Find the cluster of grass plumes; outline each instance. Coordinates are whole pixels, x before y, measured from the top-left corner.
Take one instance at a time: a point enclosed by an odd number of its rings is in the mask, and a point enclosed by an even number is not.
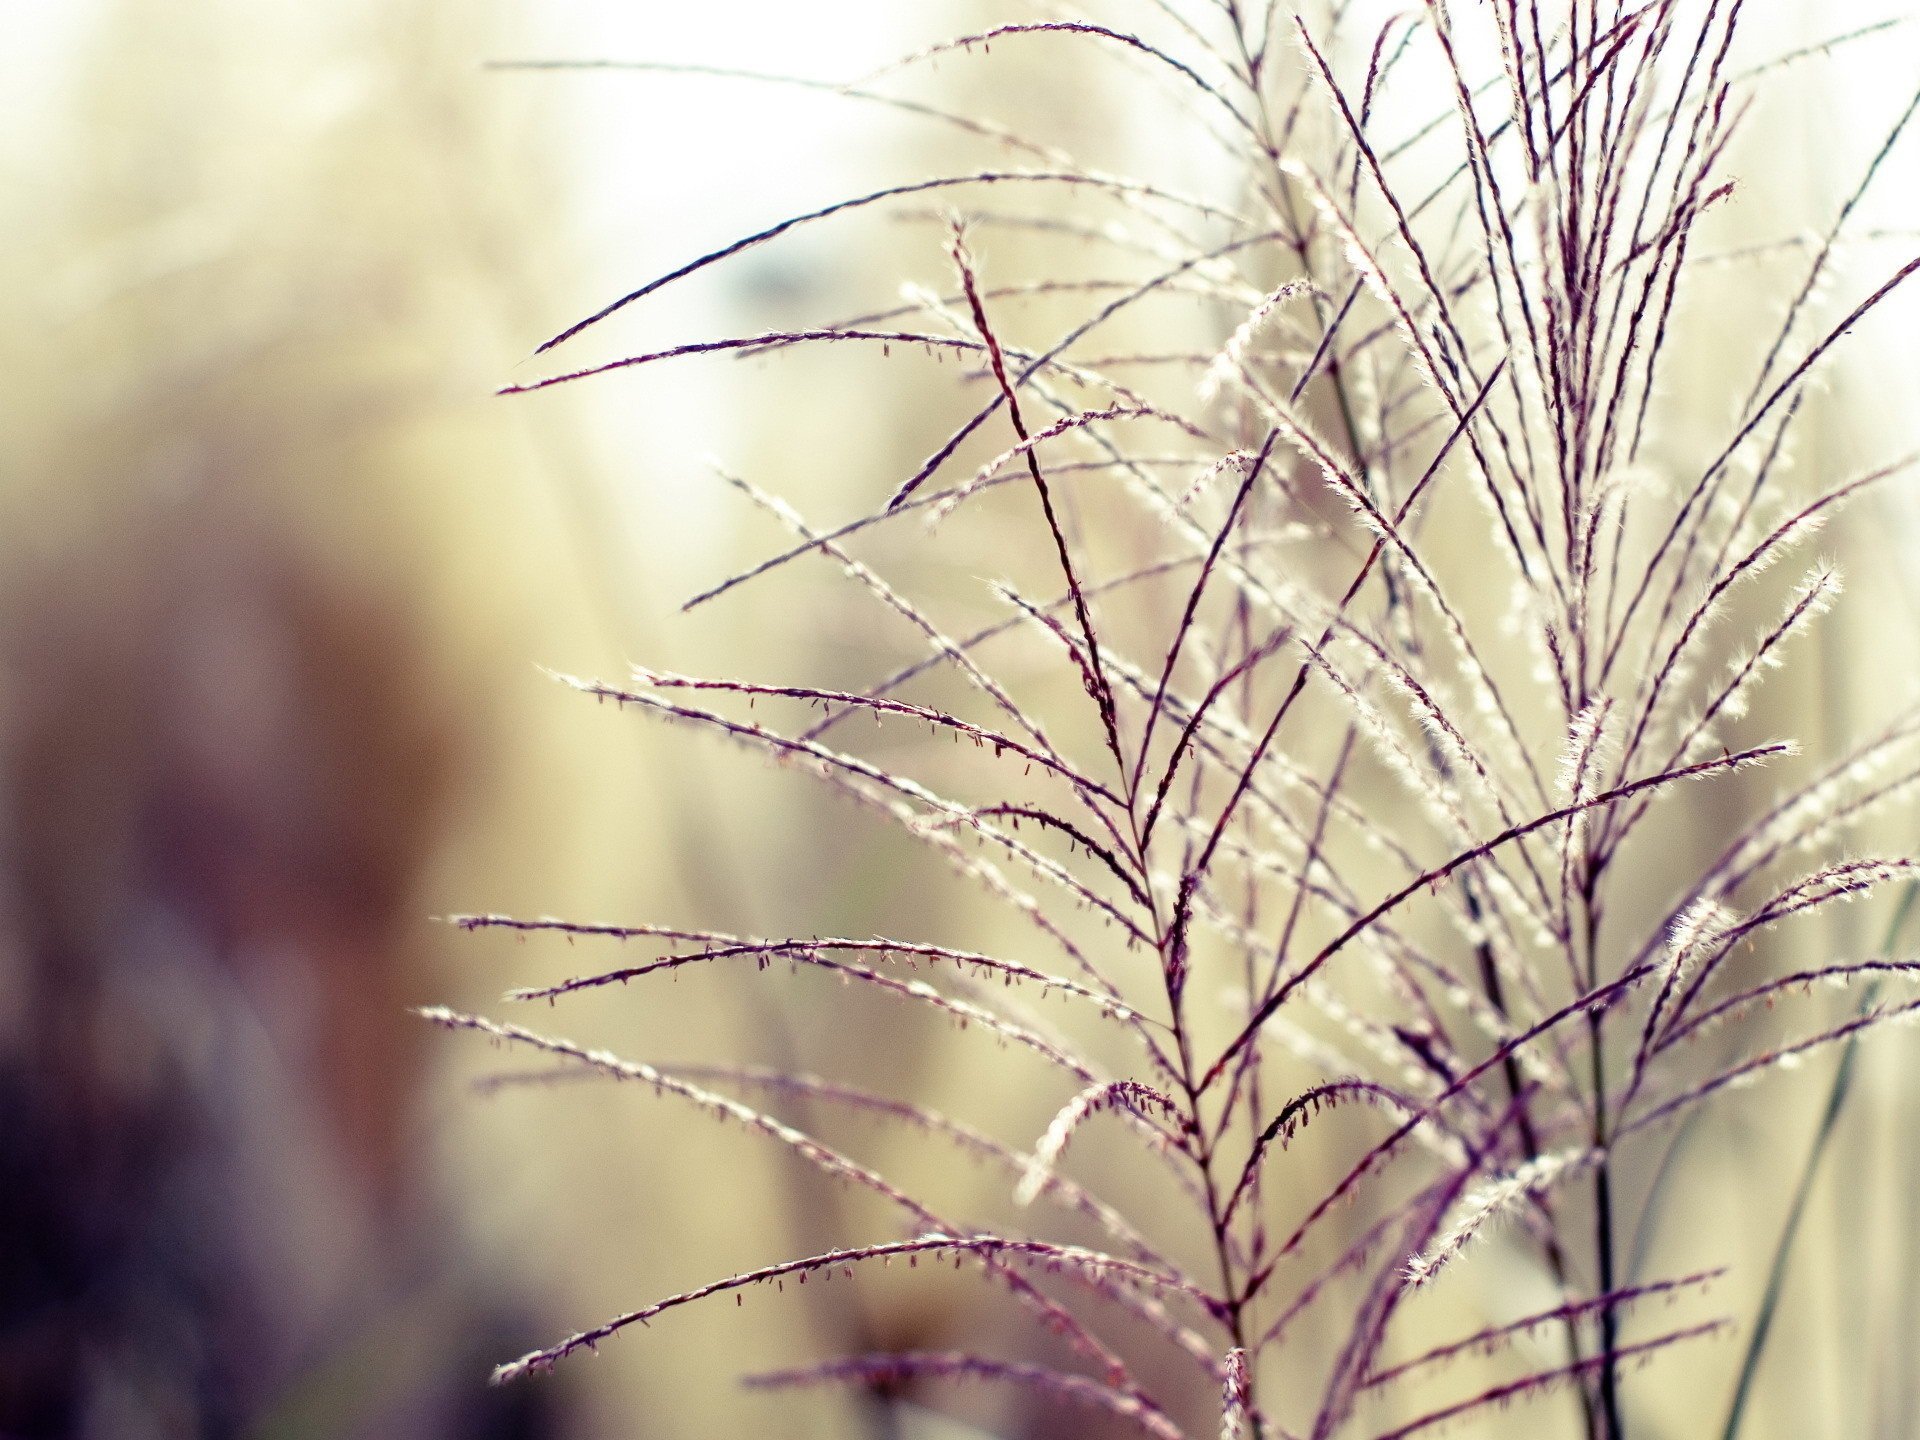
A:
[[[1790,443],[1839,341],[1920,268],[1917,258],[1851,282],[1833,275],[1858,203],[1898,141],[1906,110],[1831,223],[1740,255],[1712,250],[1712,216],[1738,194],[1726,157],[1774,82],[1807,53],[1754,59],[1739,48],[1740,0],[1423,6],[1368,22],[1344,3],[1304,20],[1273,6],[1141,0],[1136,17],[1004,25],[923,54],[842,93],[956,128],[995,159],[792,215],[621,297],[542,347],[797,228],[884,214],[945,223],[946,280],[892,309],[801,329],[681,344],[514,387],[523,390],[700,355],[842,345],[957,358],[970,413],[869,513],[820,530],[744,479],[727,478],[795,530],[792,547],[695,599],[703,605],[793,561],[823,558],[922,652],[851,687],[693,678],[648,670],[582,690],[812,770],[849,803],[890,820],[1028,936],[1007,955],[924,938],[785,938],[476,916],[461,923],[630,941],[647,959],[514,997],[545,999],[727,961],[827,973],[992,1036],[1058,1077],[1059,1113],[1038,1139],[990,1135],[908,1100],[747,1065],[661,1070],[496,1021],[436,1010],[435,1020],[658,1091],[750,1128],[896,1212],[898,1232],[741,1274],[645,1306],[501,1368],[519,1377],[675,1307],[789,1281],[932,1259],[974,1268],[1059,1340],[1048,1365],[992,1349],[854,1356],[758,1377],[762,1386],[995,1384],[1161,1438],[1187,1434],[1204,1411],[1230,1435],[1406,1437],[1529,1399],[1565,1433],[1625,1440],[1628,1371],[1663,1352],[1767,1328],[1715,1306],[1721,1265],[1778,1269],[1779,1254],[1719,1255],[1706,1235],[1683,1271],[1649,1274],[1639,1236],[1659,1201],[1678,1126],[1734,1088],[1914,1012],[1917,964],[1889,956],[1804,958],[1829,906],[1910,883],[1920,862],[1844,848],[1920,781],[1920,708],[1898,712],[1845,754],[1808,759],[1746,712],[1838,592],[1834,567],[1807,554],[1821,524],[1909,463],[1844,477],[1800,474]],[[1043,58],[1050,84],[1116,62],[1231,195],[1104,173],[1037,137],[906,97],[917,66],[992,42],[996,64]],[[972,1226],[778,1117],[787,1101],[884,1117],[1002,1171],[1028,1229]],[[1478,1244],[1499,1244],[1543,1284],[1478,1302],[1491,1320],[1438,1345],[1409,1344],[1403,1316]],[[1073,1174],[1078,1132],[1118,1124],[1179,1203],[1125,1215]],[[970,534],[1020,577],[986,585],[960,624],[918,579],[914,547],[964,547]],[[1684,346],[1740,295],[1764,332],[1728,393],[1685,368]],[[1021,232],[1072,239],[1074,273],[988,278],[976,253]],[[1725,843],[1678,875],[1660,836],[1687,805],[1712,805]],[[1800,997],[1827,982],[1858,989],[1842,1011]],[[1799,1019],[1762,1030],[1747,1017],[1780,1000]],[[1784,966],[1765,947],[1784,925],[1801,947]],[[1104,1244],[1048,1239],[1071,1217]],[[1756,308],[1753,274],[1791,276]],[[1041,1019],[1039,996],[1062,997],[1073,1019]]]

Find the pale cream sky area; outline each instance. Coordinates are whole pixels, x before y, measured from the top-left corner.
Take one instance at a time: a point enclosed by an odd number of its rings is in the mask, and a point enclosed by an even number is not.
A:
[[[768,0],[699,6],[631,5],[599,0],[554,0],[550,3],[478,5],[464,56],[457,44],[438,51],[449,65],[469,66],[483,108],[490,93],[508,110],[538,92],[565,118],[553,160],[565,206],[548,232],[522,235],[525,268],[550,274],[570,268],[549,290],[584,313],[626,287],[768,221],[901,174],[895,116],[825,97],[742,81],[649,74],[529,75],[483,70],[490,60],[549,59],[676,61],[847,80],[953,31],[956,7],[857,0],[799,6]],[[63,184],[59,164],[29,137],[61,93],[68,66],[103,0],[14,1],[7,13],[8,43],[0,53],[0,115],[16,140],[6,171],[27,195]],[[683,367],[622,388],[616,424],[663,472],[727,456],[724,367]],[[1920,34],[1909,29],[1850,47],[1850,76],[1878,70],[1886,85],[1817,86],[1824,93],[1814,112],[1832,120],[1807,132],[1809,148],[1849,147],[1881,130],[1920,75]],[[347,6],[253,18],[259,35],[281,30],[257,63],[284,70],[286,105],[352,106],[356,80],[334,32],[350,30],[355,9]],[[569,352],[583,363],[620,352],[620,345],[704,337],[757,319],[729,312],[725,283],[663,294]],[[1846,0],[1818,6],[1775,0],[1748,18],[1755,53],[1766,47],[1768,25],[1788,49],[1898,13],[1881,0]],[[802,306],[810,272],[832,264],[832,234],[800,232],[728,277],[737,291],[799,286]],[[1900,205],[1920,166],[1909,154],[1864,209],[1868,225]],[[1882,325],[1873,340],[1890,348],[1881,378],[1906,374],[1920,358],[1917,342]],[[504,357],[503,383],[541,374],[539,363]],[[314,56],[325,56],[333,74],[312,68]],[[217,203],[218,197],[183,197],[183,203]],[[1890,394],[1885,408],[1907,410]]]

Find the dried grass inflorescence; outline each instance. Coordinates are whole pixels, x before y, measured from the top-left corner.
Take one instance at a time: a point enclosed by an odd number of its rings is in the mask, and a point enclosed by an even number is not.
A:
[[[1555,1392],[1570,1433],[1624,1440],[1630,1362],[1767,1319],[1713,1313],[1715,1268],[1648,1274],[1628,1244],[1660,1197],[1623,1168],[1723,1091],[1914,1012],[1915,963],[1883,956],[1764,967],[1746,956],[1779,925],[1915,878],[1915,860],[1841,855],[1837,847],[1920,782],[1920,709],[1824,766],[1742,717],[1839,588],[1827,563],[1786,585],[1761,576],[1907,460],[1843,479],[1796,476],[1789,443],[1841,338],[1920,269],[1914,258],[1857,282],[1833,275],[1855,211],[1914,111],[1903,111],[1829,228],[1761,252],[1789,273],[1726,397],[1682,370],[1689,326],[1711,326],[1744,257],[1711,251],[1711,216],[1737,193],[1727,157],[1773,82],[1810,53],[1743,59],[1740,0],[1415,7],[1372,24],[1345,3],[1305,20],[1268,5],[1143,3],[1136,26],[1055,19],[969,35],[842,89],[995,150],[991,166],[892,186],[784,219],[618,298],[541,349],[788,231],[936,202],[953,207],[944,288],[848,321],[661,349],[516,387],[524,390],[699,356],[852,345],[959,357],[973,410],[868,514],[822,531],[741,479],[734,482],[796,531],[792,548],[697,597],[700,605],[804,558],[826,559],[922,652],[852,688],[637,673],[581,689],[815,771],[843,798],[896,824],[1027,936],[1006,955],[920,939],[775,937],[474,916],[460,923],[629,941],[649,959],[513,996],[542,999],[735,960],[821,971],[998,1037],[1058,1075],[1057,1116],[1028,1150],[906,1100],[747,1065],[660,1071],[521,1027],[437,1009],[430,1018],[677,1098],[743,1124],[894,1210],[900,1233],[750,1271],[651,1304],[501,1367],[513,1379],[680,1305],[785,1281],[933,1259],[974,1267],[1060,1340],[1057,1364],[962,1350],[859,1355],[757,1377],[760,1386],[995,1384],[1161,1438],[1186,1434],[1204,1411],[1230,1436],[1410,1436]],[[1173,100],[1230,196],[1106,174],[1033,137],[904,96],[898,86],[935,53],[1046,48],[1050,76],[1117,62],[1142,95]],[[774,1114],[789,1100],[883,1116],[1002,1171],[1024,1229],[968,1226]],[[1549,1298],[1433,1345],[1402,1338],[1402,1315],[1486,1242],[1525,1260]],[[1024,574],[974,599],[998,612],[959,627],[883,545],[957,545],[973,520]],[[1080,1130],[1120,1126],[1180,1204],[1128,1216],[1073,1173]],[[973,248],[1013,230],[1075,236],[1086,272],[993,284]],[[1704,792],[1727,822],[1720,852],[1675,875],[1654,820]],[[1743,1029],[1743,1016],[1828,982],[1865,991],[1776,1032]],[[1465,1390],[1434,1375],[1469,1354],[1506,1367]],[[891,739],[908,726],[972,750],[972,766]],[[1106,1237],[1104,1248],[1044,1238],[1070,1215]],[[1042,1023],[1017,998],[1062,996],[1074,1020]],[[1083,308],[1050,337],[1015,341],[1066,305]],[[1124,349],[1134,328],[1174,340],[1159,354]],[[1312,1144],[1337,1158],[1318,1170],[1287,1163]],[[1751,644],[1721,636],[1766,606]]]

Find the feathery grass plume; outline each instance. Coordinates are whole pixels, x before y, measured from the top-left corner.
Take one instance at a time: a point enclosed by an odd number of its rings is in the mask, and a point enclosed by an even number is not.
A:
[[[1806,763],[1760,683],[1837,599],[1832,565],[1782,587],[1767,571],[1910,460],[1835,482],[1793,446],[1845,337],[1920,270],[1854,222],[1868,188],[1894,164],[1916,105],[1900,110],[1836,215],[1799,217],[1814,239],[1729,249],[1715,234],[1744,135],[1802,61],[1847,55],[1878,26],[1772,58],[1748,44],[1743,0],[1430,3],[1382,18],[1340,2],[1301,16],[1233,0],[1115,0],[1098,14],[990,26],[848,83],[679,66],[695,76],[824,90],[946,128],[974,159],[770,221],[565,325],[541,354],[792,231],[894,218],[939,269],[853,315],[730,338],[681,340],[509,387],[639,383],[644,368],[863,346],[901,367],[960,357],[958,421],[914,418],[926,459],[844,519],[818,525],[745,477],[722,476],[793,533],[791,544],[689,601],[750,606],[754,583],[818,557],[874,615],[864,680],[702,678],[640,667],[628,683],[565,683],[799,769],[946,866],[961,898],[897,939],[469,916],[458,924],[645,948],[636,961],[512,993],[552,1004],[748,960],[774,986],[840,982],[1023,1053],[1054,1117],[1033,1149],[905,1097],[746,1062],[645,1066],[519,1027],[439,1009],[430,1018],[561,1061],[528,1082],[584,1072],[637,1081],[743,1126],[895,1211],[904,1233],[853,1237],[648,1304],[500,1368],[512,1380],[683,1305],[932,1258],[975,1268],[1033,1323],[945,1349],[831,1358],[755,1378],[762,1389],[846,1385],[933,1399],[958,1380],[1159,1436],[1408,1437],[1528,1402],[1527,1432],[1612,1440],[1712,1424],[1623,1397],[1630,1368],[1744,1323],[1698,1309],[1709,1282],[1759,1262],[1643,1184],[1667,1121],[1919,1011],[1914,962],[1829,953],[1821,923],[1836,904],[1912,880],[1920,861],[1837,848],[1920,781],[1920,710],[1822,768]],[[1192,162],[1127,176],[1083,162],[1054,136],[905,95],[937,58],[1061,84],[1114,76]],[[985,1163],[1020,1205],[977,1227],[780,1116],[794,1106],[826,1126],[863,1114]],[[1687,354],[1701,332],[1731,345],[1756,312],[1769,319],[1722,394]],[[1681,1238],[1675,1274],[1639,1275],[1624,1242],[1654,1221]],[[1683,805],[1711,808],[1726,848],[1690,854]],[[931,550],[991,575],[958,593],[918,559]],[[1068,1143],[1101,1111],[1115,1120],[1097,1163]],[[1052,250],[1037,274],[1006,267],[1012,236]],[[1497,1248],[1527,1285],[1493,1284],[1472,1255]],[[1867,999],[1838,1014],[1805,997],[1860,984]],[[1790,999],[1800,1012],[1781,1038],[1758,1013]],[[1745,649],[1720,638],[1769,612]]]

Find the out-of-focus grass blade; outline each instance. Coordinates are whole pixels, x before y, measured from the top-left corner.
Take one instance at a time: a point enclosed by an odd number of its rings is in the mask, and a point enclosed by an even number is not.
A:
[[[1750,1332],[1737,1383],[1721,1440],[1736,1440],[1783,1289],[1788,1264],[1817,1174],[1851,1090],[1860,1036],[1858,1032],[1846,1040],[1821,1119],[1795,1191],[1771,1264],[1763,1297]],[[1918,886],[1911,884],[1904,891],[1883,942],[1882,951],[1890,953],[1914,905]],[[1863,1013],[1876,1003],[1881,987],[1877,981],[1869,986],[1860,1002]]]

